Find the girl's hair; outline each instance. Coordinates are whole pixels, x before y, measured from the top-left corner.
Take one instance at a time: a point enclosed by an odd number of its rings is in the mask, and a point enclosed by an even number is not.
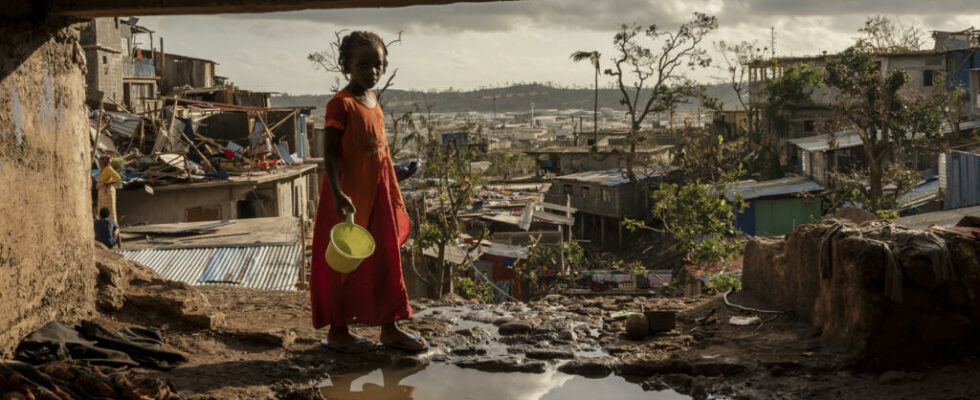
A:
[[[353,31],[342,39],[341,43],[338,50],[338,63],[341,68],[341,72],[345,74],[349,73],[348,63],[353,52],[354,46],[359,45],[375,46],[381,49],[383,54],[384,59],[383,64],[386,69],[388,50],[383,40],[376,33],[365,31]]]

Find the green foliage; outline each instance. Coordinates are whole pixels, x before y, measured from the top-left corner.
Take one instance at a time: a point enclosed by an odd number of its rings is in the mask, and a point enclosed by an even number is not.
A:
[[[560,273],[561,261],[563,256],[567,265],[571,268],[580,264],[584,259],[584,250],[578,242],[574,240],[561,245],[553,244],[545,244],[538,242],[534,242],[529,246],[527,259],[523,265],[523,272],[526,278],[530,280],[533,286],[537,285],[540,277],[549,269],[555,274]]]
[[[534,172],[536,166],[534,159],[521,152],[494,152],[489,154],[490,166],[484,174],[486,176],[503,176],[507,175],[514,176],[520,176]]]
[[[468,277],[465,277],[458,280],[455,290],[457,294],[465,299],[478,299],[482,302],[486,303],[494,301],[493,289],[487,284],[476,281]]]
[[[689,260],[695,264],[718,263],[734,258],[741,250],[743,243],[739,240],[729,240],[727,236],[738,235],[734,222],[736,214],[746,206],[740,195],[735,193],[729,201],[725,195],[733,186],[743,171],[739,169],[731,173],[727,173],[715,182],[704,182],[697,180],[687,184],[662,183],[653,194],[653,215],[663,223],[664,228],[676,242],[678,250],[686,254]]]
[[[730,290],[735,291],[741,290],[742,286],[741,276],[733,271],[725,272],[723,271],[709,276],[704,286],[705,290],[716,293],[724,293]]]
[[[452,267],[445,262],[445,248],[456,241],[463,231],[457,214],[471,203],[477,187],[483,184],[482,178],[471,170],[470,163],[475,160],[475,154],[462,147],[444,146],[432,137],[423,137],[413,123],[412,127],[415,131],[414,139],[422,144],[418,147],[425,152],[426,165],[419,184],[420,193],[424,196],[420,202],[422,210],[416,222],[413,238],[417,249],[436,248],[440,256],[436,265],[442,267],[441,271],[430,273],[428,281],[438,287],[452,291],[453,283]],[[436,123],[426,116],[422,120],[430,132],[435,129]]]
[[[790,126],[790,118],[795,110],[812,105],[811,95],[813,90],[822,85],[823,69],[804,64],[796,64],[784,69],[782,75],[767,82],[763,90],[765,101],[763,109],[763,117],[767,125],[767,133],[773,137],[783,137],[788,133]]]
[[[857,129],[868,162],[867,169],[854,174],[838,176],[839,187],[837,203],[848,200],[862,203],[865,209],[874,212],[881,210],[893,210],[898,206],[897,198],[909,191],[916,179],[909,170],[912,157],[908,157],[919,147],[940,145],[947,140],[941,132],[942,116],[938,106],[943,100],[939,98],[928,98],[906,94],[901,91],[911,78],[905,70],[895,69],[883,74],[874,54],[863,46],[853,46],[828,61],[825,77],[826,84],[840,92],[834,107]],[[886,192],[885,187],[890,183],[899,189]]]
[[[741,145],[741,140],[733,141],[725,141],[722,136],[703,129],[685,129],[682,138],[682,142],[673,152],[672,165],[680,169],[682,177],[687,181],[691,181],[699,179],[703,181],[714,182],[726,175],[727,171],[735,171],[741,168],[741,161],[745,153],[745,146]]]
[[[895,189],[886,191],[877,196],[873,195],[867,182],[867,178],[871,173],[866,169],[859,169],[847,174],[832,174],[832,190],[826,198],[828,204],[827,212],[832,213],[847,205],[860,205],[863,209],[876,214],[883,218],[894,218],[898,216],[894,211],[900,206],[899,199],[913,188],[919,179],[919,174],[915,171],[905,167],[899,163],[889,165],[883,175],[883,180],[894,185]]]

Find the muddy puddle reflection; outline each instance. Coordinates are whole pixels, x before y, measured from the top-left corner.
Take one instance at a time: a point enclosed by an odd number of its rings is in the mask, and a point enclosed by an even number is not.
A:
[[[393,400],[422,399],[523,400],[599,399],[646,399],[661,400],[690,399],[673,391],[644,392],[640,385],[629,383],[620,377],[614,376],[598,379],[593,379],[565,374],[551,368],[542,374],[522,373],[493,373],[467,369],[445,364],[434,364],[405,369],[386,368],[367,372],[333,376],[317,386],[326,399]]]

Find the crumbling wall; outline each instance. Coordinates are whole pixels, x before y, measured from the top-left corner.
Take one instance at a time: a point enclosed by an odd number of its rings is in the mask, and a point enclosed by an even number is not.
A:
[[[834,221],[802,226],[782,240],[754,239],[747,245],[743,275],[744,289],[754,297],[764,300],[773,308],[791,310],[821,330],[823,338],[850,345],[864,366],[875,369],[896,369],[973,354],[980,340],[980,242],[954,234],[919,231],[893,226],[883,222],[873,222],[860,226],[849,223],[827,241],[828,269],[823,270],[820,262],[822,240]],[[947,279],[932,254],[948,254],[953,273]],[[922,250],[921,244],[912,246],[902,240],[913,237],[938,245],[931,250],[941,249],[939,253]],[[888,273],[892,268],[888,262],[894,249],[901,278],[900,286]],[[901,287],[899,296],[890,288]]]
[[[0,110],[0,261],[0,356],[9,354],[22,336],[51,320],[75,316],[91,312],[96,272],[92,258],[93,235],[89,170],[91,157],[86,112],[83,103],[85,95],[84,61],[77,43],[79,31],[62,21],[1,21],[0,26]]]
[[[782,239],[777,239],[757,237],[750,240],[747,245],[744,258],[743,283],[745,289],[770,304],[775,308],[793,310],[807,320],[812,319],[814,303],[820,288],[819,269],[819,244],[824,231],[820,225],[802,225]]]

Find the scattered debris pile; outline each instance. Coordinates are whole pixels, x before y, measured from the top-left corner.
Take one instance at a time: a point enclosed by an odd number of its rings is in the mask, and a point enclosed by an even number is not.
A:
[[[745,290],[772,307],[791,310],[820,329],[824,338],[845,343],[855,348],[861,363],[870,369],[886,369],[916,366],[928,362],[953,358],[975,349],[980,328],[980,241],[967,234],[944,228],[912,230],[883,221],[871,221],[858,225],[849,221],[829,219],[813,225],[803,225],[782,239],[757,238],[750,241],[746,249],[743,277]]]
[[[284,109],[243,106],[166,97],[164,107],[137,114],[132,113],[117,105],[118,111],[95,110],[90,113],[89,123],[93,149],[93,160],[106,154],[112,158],[112,166],[121,174],[123,188],[224,180],[234,176],[273,169],[280,166],[297,163],[310,156],[306,121],[307,109]],[[290,153],[289,146],[294,147],[294,152]],[[99,173],[93,170],[93,177]]]

